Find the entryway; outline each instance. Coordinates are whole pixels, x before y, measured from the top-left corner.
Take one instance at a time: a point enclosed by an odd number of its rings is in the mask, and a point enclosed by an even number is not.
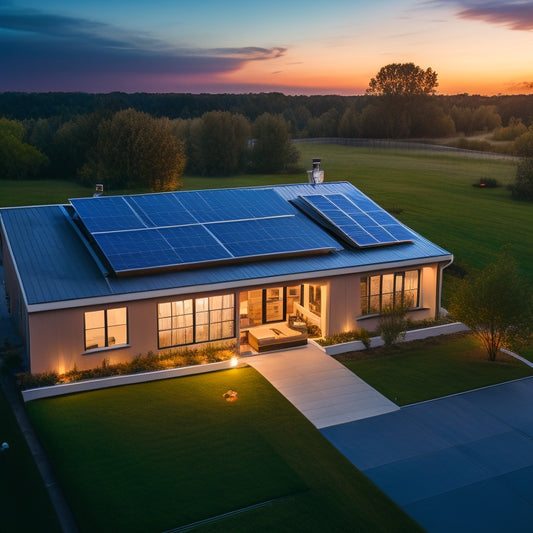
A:
[[[399,410],[398,406],[386,398],[314,344],[308,344],[305,346],[246,358],[246,362],[260,373],[319,429],[334,425],[341,424]]]

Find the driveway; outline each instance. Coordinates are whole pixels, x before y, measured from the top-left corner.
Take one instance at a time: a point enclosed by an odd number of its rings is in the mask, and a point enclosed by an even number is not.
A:
[[[533,377],[405,407],[400,410],[374,417],[320,429],[322,433],[356,466],[430,533],[509,533],[533,531]]]

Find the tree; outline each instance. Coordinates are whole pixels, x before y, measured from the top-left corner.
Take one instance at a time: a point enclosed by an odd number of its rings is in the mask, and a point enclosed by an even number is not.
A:
[[[174,136],[168,119],[155,119],[146,113],[139,112],[132,109],[128,109],[114,113],[113,118],[101,121],[98,131],[95,160],[89,166],[95,169],[94,178],[112,188],[122,188],[149,187],[154,191],[162,191],[175,190],[179,185],[179,179],[185,167],[185,155],[183,143]],[[87,177],[87,167],[81,172]]]
[[[251,134],[250,121],[242,115],[223,111],[213,111],[204,114],[195,132],[195,137],[192,142],[195,146],[194,154],[198,156],[195,166],[201,175],[232,175],[245,168],[248,149],[248,144]]]
[[[370,80],[366,93],[370,95],[401,97],[411,96],[430,95],[434,94],[438,85],[437,78],[437,73],[430,68],[424,70],[413,63],[394,63],[382,67],[376,76]]]
[[[25,130],[23,124],[18,121],[0,118],[0,178],[5,179],[20,179],[31,178],[39,175],[43,168],[49,164],[49,159],[36,148],[28,143],[24,142]]]
[[[281,115],[273,115],[269,113],[264,113],[255,120],[253,127],[254,143],[251,154],[252,169],[256,172],[269,173],[278,173],[296,164],[299,158],[299,153],[295,147],[291,142],[289,134],[289,125]]]
[[[518,164],[514,183],[509,186],[513,198],[517,200],[533,201],[533,129],[531,126],[527,131],[518,137],[514,142],[515,153],[521,158]]]
[[[380,98],[376,103],[378,108],[387,119],[386,137],[393,138],[403,138],[408,137],[412,134],[412,130],[416,115],[421,106],[425,104],[429,96],[434,94],[437,86],[437,73],[430,68],[424,70],[412,63],[394,63],[382,67],[376,76],[370,80],[366,93]]]
[[[471,274],[462,280],[456,282],[449,306],[450,314],[457,320],[469,327],[485,348],[491,361],[495,361],[498,351],[503,347],[516,348],[531,337],[533,314],[533,299],[524,279],[520,276],[517,265],[507,252],[503,252],[497,261],[481,271]]]

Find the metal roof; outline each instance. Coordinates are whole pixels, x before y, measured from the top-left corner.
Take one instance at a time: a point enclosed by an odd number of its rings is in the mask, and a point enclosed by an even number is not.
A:
[[[56,308],[87,304],[94,300],[148,298],[164,293],[214,289],[225,286],[236,286],[261,282],[306,279],[355,271],[366,271],[387,266],[451,260],[450,253],[414,232],[413,242],[367,249],[344,249],[324,255],[269,260],[123,278],[107,277],[69,219],[63,205],[10,208],[0,209],[0,216],[6,239],[4,246],[10,247],[28,307],[45,310],[47,304],[55,303]],[[292,184],[257,188],[271,188],[287,201],[302,195],[321,193],[334,193],[349,194],[356,189],[349,182],[328,182],[320,184]]]

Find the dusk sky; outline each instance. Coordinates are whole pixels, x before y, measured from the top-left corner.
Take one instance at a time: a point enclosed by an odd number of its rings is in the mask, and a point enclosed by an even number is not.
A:
[[[94,0],[83,2],[68,0],[0,0],[0,91],[167,92],[263,92],[280,91],[286,94],[363,94],[371,78],[386,64],[412,62],[423,68],[430,67],[439,74],[439,94],[525,94],[533,92],[533,1],[441,0],[274,0],[259,2],[252,0]]]

